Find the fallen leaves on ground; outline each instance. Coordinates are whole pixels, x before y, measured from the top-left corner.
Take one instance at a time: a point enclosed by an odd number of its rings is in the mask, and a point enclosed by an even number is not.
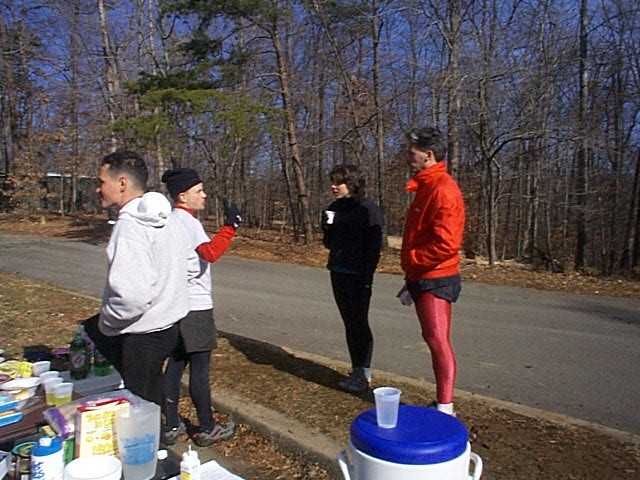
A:
[[[83,296],[75,296],[71,293],[43,283],[35,282],[10,274],[0,272],[0,329],[1,334],[0,347],[6,351],[2,355],[8,358],[21,358],[25,347],[35,347],[46,349],[69,345],[78,322],[94,315],[100,303]],[[237,464],[245,478],[265,480],[300,479],[329,480],[329,474],[316,464],[305,461],[296,455],[282,450],[271,439],[250,430],[246,425],[239,425],[236,436],[231,440],[217,444],[212,447],[218,452],[228,458],[231,465]],[[181,398],[180,408],[181,414],[197,423],[195,412],[190,398],[186,395]]]
[[[473,450],[482,457],[486,472],[482,478],[499,480],[594,479],[620,480],[640,477],[640,444],[626,444],[616,439],[584,427],[565,426],[542,419],[523,416],[492,405],[481,399],[461,399],[456,401],[457,416],[469,428]],[[211,378],[214,394],[216,388],[223,388],[260,405],[268,407],[334,439],[340,445],[347,445],[350,424],[358,413],[374,406],[371,391],[357,396],[338,390],[337,383],[348,372],[298,357],[276,346],[225,333],[216,351]],[[394,385],[402,390],[402,401],[408,404],[427,405],[435,399],[435,391],[430,383],[420,387],[394,380]]]

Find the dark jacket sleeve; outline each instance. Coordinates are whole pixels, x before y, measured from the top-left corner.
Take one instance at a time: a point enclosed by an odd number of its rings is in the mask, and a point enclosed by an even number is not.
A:
[[[372,202],[366,202],[366,206],[368,214],[367,240],[365,244],[365,258],[367,273],[372,277],[379,263],[383,242],[383,235],[384,219],[382,211],[377,205]]]
[[[320,224],[323,234],[323,244],[325,248],[330,249],[331,239],[332,225],[327,223],[327,215],[323,210],[321,218],[321,224]],[[334,206],[333,203],[326,208],[331,211]]]

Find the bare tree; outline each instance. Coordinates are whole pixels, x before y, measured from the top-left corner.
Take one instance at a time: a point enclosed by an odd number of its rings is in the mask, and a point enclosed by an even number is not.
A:
[[[578,145],[576,161],[575,190],[576,200],[575,205],[576,248],[574,265],[576,270],[584,269],[585,261],[587,242],[587,227],[586,229],[588,174],[587,166],[588,144],[587,119],[588,99],[588,71],[587,67],[588,55],[588,13],[587,0],[580,0],[579,67],[578,71],[579,83],[578,128]]]
[[[106,100],[111,129],[110,139],[111,143],[111,150],[114,151],[118,148],[118,142],[115,133],[115,123],[117,119],[117,99],[121,90],[120,81],[120,75],[117,55],[113,47],[109,30],[106,10],[104,0],[97,0],[102,47],[104,66],[104,78],[106,86]]]
[[[13,65],[11,49],[12,47],[12,42],[10,42],[5,22],[4,15],[0,15],[0,77],[2,80],[2,87],[0,99],[0,110],[2,114],[2,127],[4,167],[4,171],[7,175],[12,172],[15,156],[15,133],[14,129],[15,121],[14,115],[15,103],[15,99]]]

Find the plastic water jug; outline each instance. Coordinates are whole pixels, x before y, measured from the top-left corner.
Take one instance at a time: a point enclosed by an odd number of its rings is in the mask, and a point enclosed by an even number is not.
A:
[[[338,456],[338,461],[345,480],[479,480],[482,472],[482,459],[476,454],[471,452],[468,440],[468,432],[462,423],[454,417],[440,412],[432,408],[402,405],[399,410],[397,427],[390,429],[381,428],[377,425],[375,409],[370,409],[358,415],[351,425],[349,447]],[[470,463],[474,470],[469,474]]]
[[[160,407],[153,403],[141,400],[139,404],[132,404],[127,412],[119,412],[116,416],[116,429],[118,440],[118,448],[125,480],[150,480],[155,474],[160,435]]]

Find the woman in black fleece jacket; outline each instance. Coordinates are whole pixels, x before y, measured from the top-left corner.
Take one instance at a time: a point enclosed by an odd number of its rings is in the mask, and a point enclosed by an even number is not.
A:
[[[336,199],[325,211],[322,224],[324,246],[330,250],[327,267],[330,271],[333,294],[345,326],[346,337],[352,364],[351,376],[340,382],[340,387],[351,392],[359,392],[368,389],[371,378],[370,368],[373,346],[373,338],[368,319],[373,278],[380,256],[383,234],[383,213],[376,204],[363,198],[364,190],[364,179],[356,167],[351,165],[338,165],[331,171],[331,190]]]

